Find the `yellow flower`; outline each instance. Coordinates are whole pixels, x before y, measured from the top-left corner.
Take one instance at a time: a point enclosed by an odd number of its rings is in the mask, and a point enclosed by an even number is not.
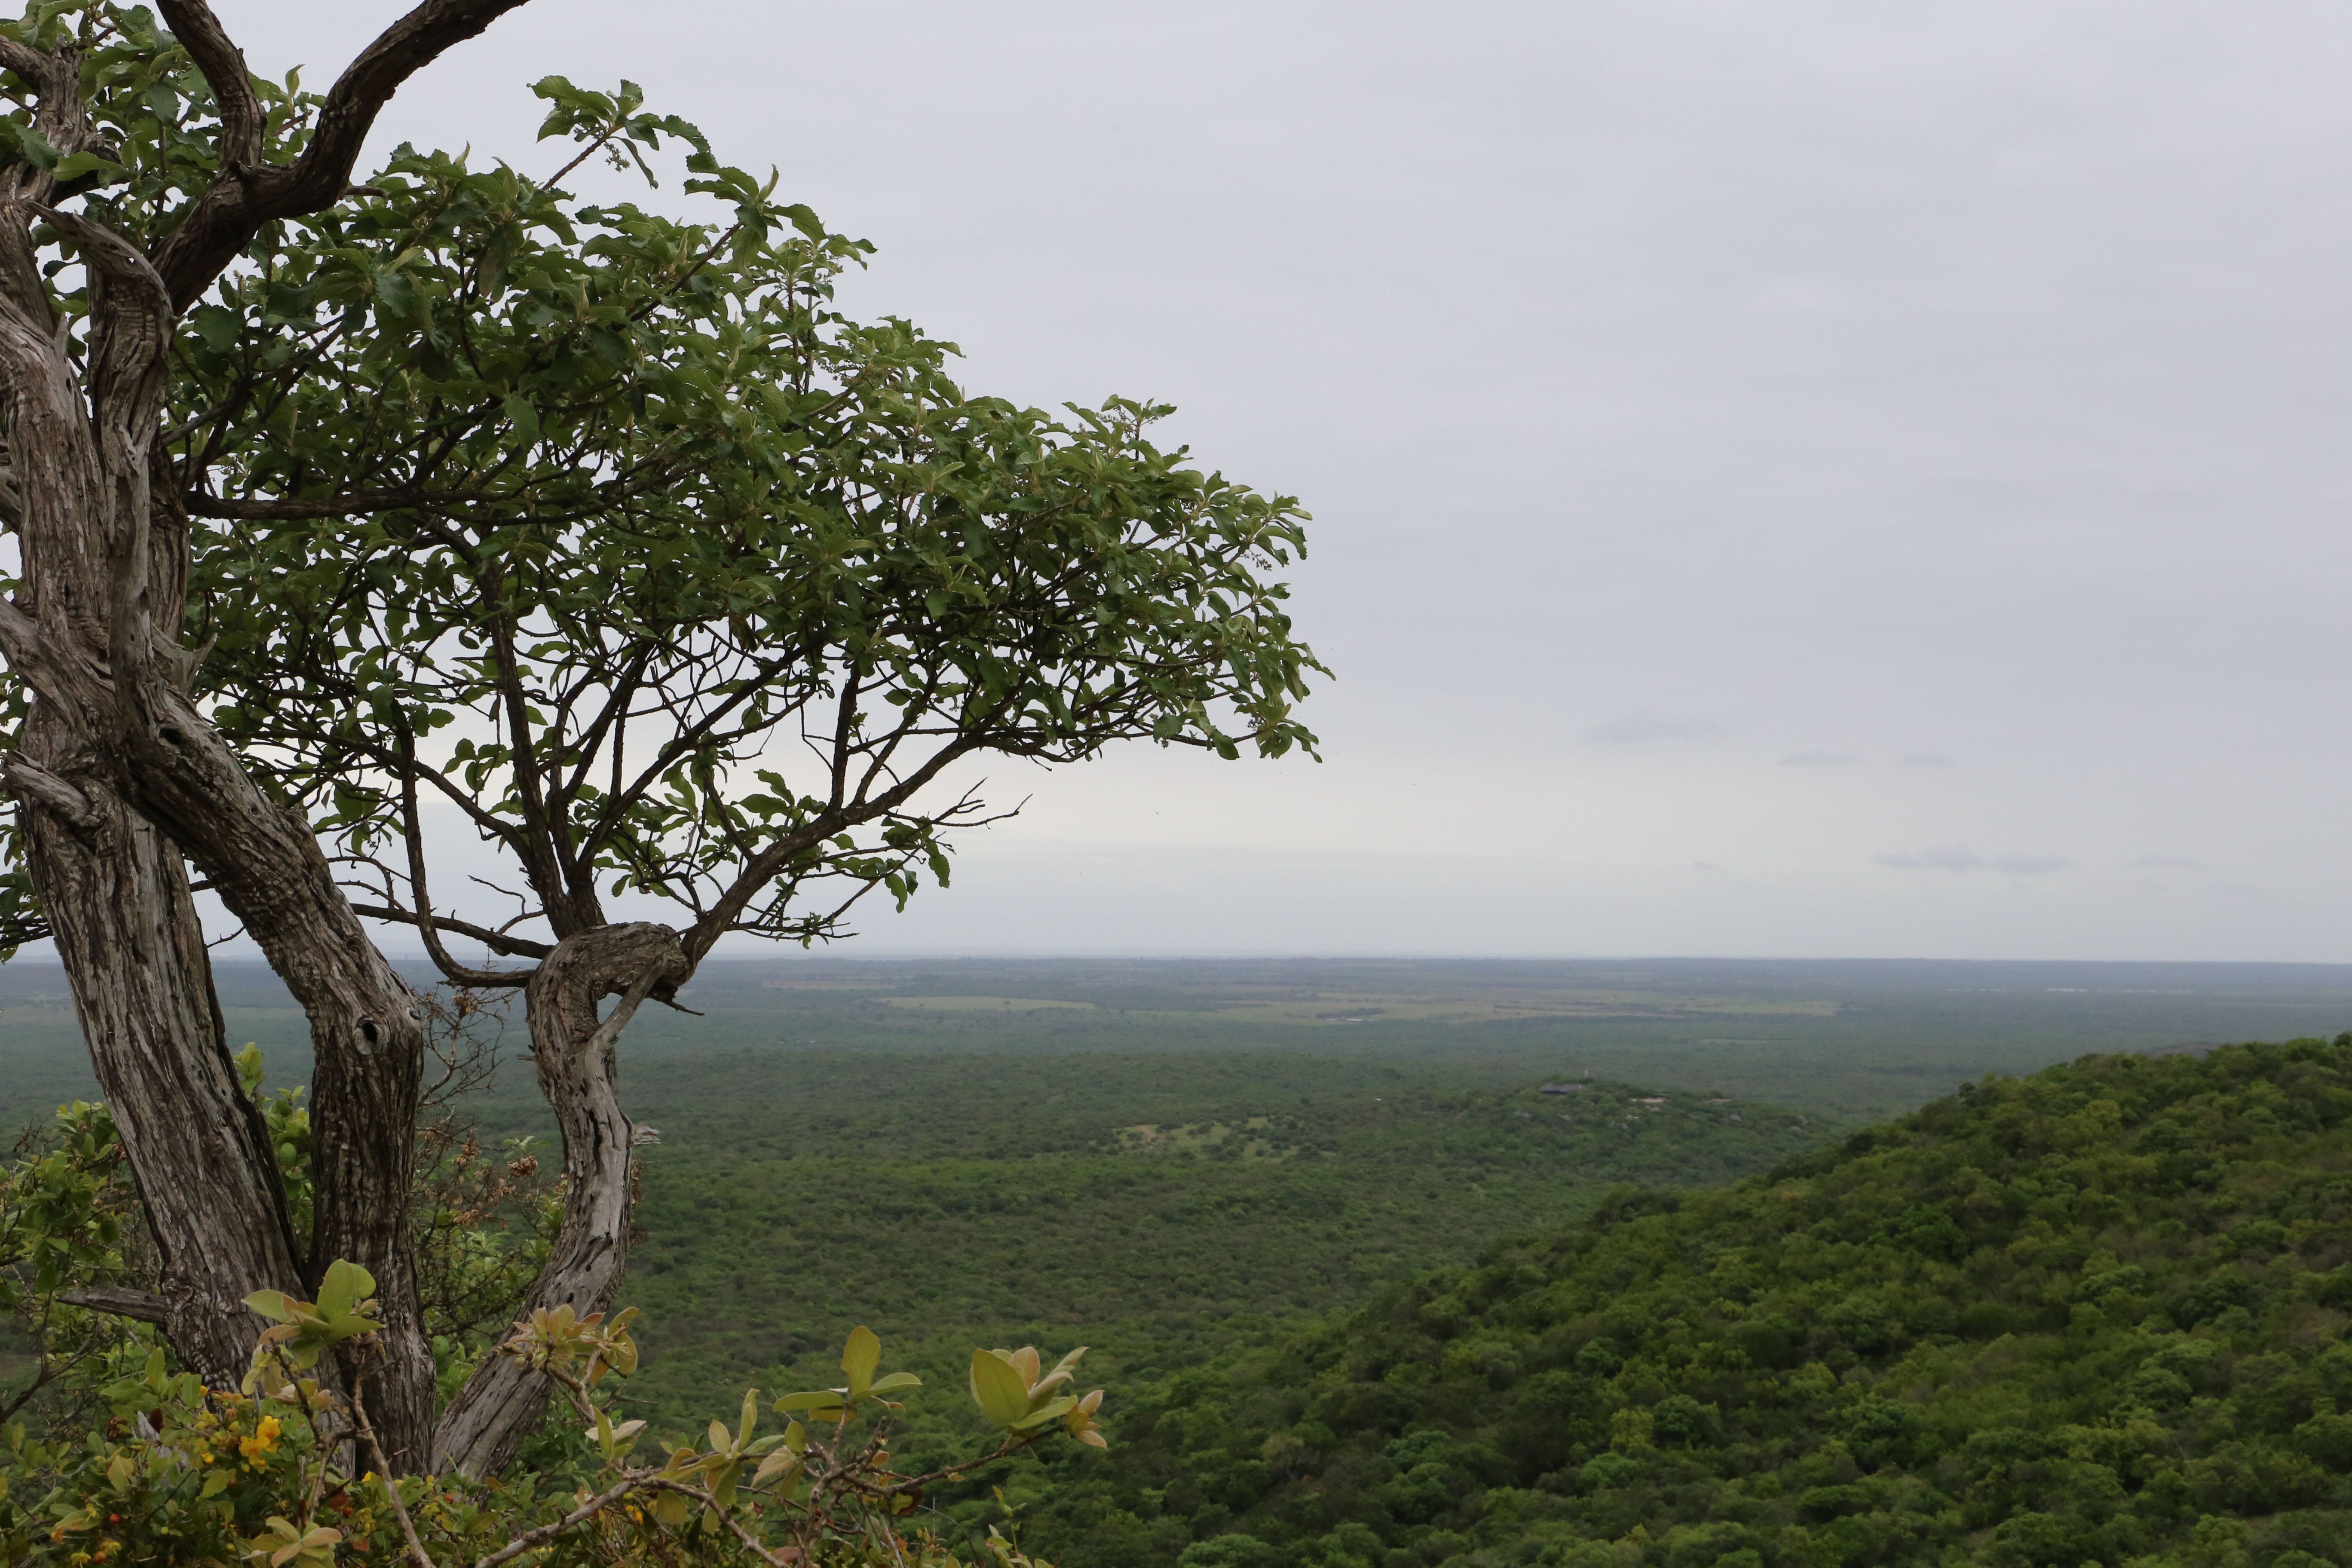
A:
[[[256,1435],[240,1440],[238,1446],[243,1457],[249,1461],[257,1461],[262,1456],[273,1451],[277,1445],[281,1425],[276,1416],[264,1416],[259,1424]]]

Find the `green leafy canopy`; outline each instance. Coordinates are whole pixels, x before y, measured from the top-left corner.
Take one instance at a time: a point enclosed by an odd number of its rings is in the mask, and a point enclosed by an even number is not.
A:
[[[1295,635],[1278,572],[1304,554],[1304,512],[1153,444],[1166,405],[1121,398],[1052,413],[965,391],[948,373],[955,349],[903,321],[853,321],[833,306],[836,279],[872,251],[718,155],[692,124],[646,110],[634,84],[603,94],[548,77],[541,136],[572,149],[550,173],[405,144],[331,211],[272,226],[178,330],[164,463],[193,533],[188,644],[208,649],[193,679],[252,766],[322,827],[382,912],[415,922],[427,900],[400,844],[423,833],[424,801],[455,811],[530,884],[520,923],[542,915],[557,931],[599,923],[604,897],[649,893],[686,909],[695,954],[730,930],[811,941],[875,888],[898,901],[949,874],[945,830],[989,819],[968,763],[983,754],[1075,762],[1124,738],[1276,756],[1315,742],[1292,712],[1318,663]],[[93,115],[117,141],[120,163],[89,170],[90,216],[142,238],[210,174],[212,104],[185,55],[141,7],[42,6],[16,30],[81,26]],[[575,196],[562,182],[597,156],[645,174],[681,158],[685,217],[655,205]],[[318,102],[295,79],[259,84],[273,159],[299,151]]]
[[[584,204],[509,169],[402,148],[368,196],[295,234],[190,323],[190,479],[228,500],[326,501],[328,516],[241,516],[200,540],[195,635],[217,640],[207,677],[225,724],[362,858],[393,825],[415,830],[404,781],[442,796],[526,867],[541,896],[592,904],[602,890],[661,894],[720,927],[803,938],[829,928],[793,896],[825,880],[908,897],[923,870],[947,879],[940,827],[981,815],[969,796],[927,810],[922,790],[976,751],[1071,761],[1132,736],[1276,754],[1312,739],[1289,715],[1311,664],[1264,572],[1303,549],[1297,508],[1192,469],[1146,438],[1163,408],[1118,399],[1059,417],[962,392],[945,372],[951,348],[898,321],[860,326],[828,308],[838,270],[866,251],[709,154],[686,127],[689,192],[725,203],[730,222],[700,226],[632,205]],[[607,100],[550,79],[551,125],[630,144],[632,93]],[[368,496],[366,515],[347,515],[335,497]]]

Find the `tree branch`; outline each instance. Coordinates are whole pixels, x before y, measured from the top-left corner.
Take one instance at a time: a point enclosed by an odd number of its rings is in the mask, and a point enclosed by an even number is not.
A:
[[[90,828],[101,819],[100,813],[80,790],[66,780],[19,755],[11,754],[0,760],[0,777],[13,795],[47,809],[79,828]]]
[[[39,89],[46,89],[54,64],[52,58],[15,39],[0,37],[0,68],[13,71]]]
[[[402,828],[408,853],[411,896],[417,914],[415,923],[434,963],[446,979],[457,984],[476,987],[506,985],[526,982],[528,975],[514,975],[460,964],[449,954],[440,937],[440,929],[432,913],[414,765],[414,736],[404,719],[399,729],[400,750],[405,764],[402,775]]]
[[[252,163],[231,159],[239,133],[231,120],[231,104],[251,99],[249,84],[225,89],[223,81],[233,75],[244,84],[243,60],[205,0],[158,0],[173,34],[186,43],[224,108],[222,173],[156,254],[156,262],[177,308],[184,310],[200,296],[268,221],[323,210],[343,197],[353,165],[378,113],[405,80],[453,46],[477,35],[526,0],[425,0],[386,30],[355,58],[328,92],[308,145],[292,166]]]
[[[385,1458],[362,1400],[361,1391],[362,1380],[354,1380],[350,1392],[349,1401],[354,1426],[374,1461],[376,1472],[384,1488],[391,1509],[400,1527],[416,1568],[436,1568],[419,1538],[400,1494],[400,1480]]]
[[[205,0],[159,0],[159,7],[174,38],[184,47],[212,90],[220,115],[219,167],[231,177],[260,160],[266,117],[253,90],[246,59]]]
[[[478,1559],[473,1568],[496,1568],[555,1538],[590,1519],[644,1486],[641,1477],[626,1474],[624,1479],[602,1494],[591,1498],[570,1513],[515,1538],[504,1546]]]
[[[619,1287],[626,1256],[633,1128],[618,1105],[614,1040],[646,995],[675,988],[692,976],[692,965],[668,927],[635,923],[603,926],[565,939],[535,973],[526,993],[526,1012],[538,1081],[560,1124],[565,1160],[564,1218],[542,1269],[521,1304],[522,1313],[565,1305],[580,1315],[605,1310]],[[502,1469],[543,1415],[547,1387],[541,1371],[514,1357],[499,1356],[484,1362],[443,1413],[433,1443],[434,1469],[484,1477]],[[598,1018],[600,998],[617,992],[624,997],[609,1018]]]
[[[444,505],[464,499],[454,492],[429,492],[408,489],[382,489],[326,498],[267,500],[221,497],[196,490],[186,491],[183,500],[191,516],[234,521],[300,521],[361,515],[415,507]]]
[[[159,1325],[167,1324],[170,1315],[169,1305],[162,1296],[141,1290],[110,1287],[92,1287],[61,1293],[58,1299],[75,1306]]]
[[[927,785],[953,762],[982,746],[981,738],[942,747],[905,780],[869,800],[864,798],[820,815],[797,831],[780,838],[742,866],[713,907],[682,935],[681,942],[690,958],[698,964],[720,935],[732,929],[759,889],[782,874],[800,853],[846,827],[888,815]]]
[[[450,916],[434,915],[431,921],[438,930],[472,938],[503,956],[544,960],[554,951],[551,945],[517,937]],[[353,904],[354,912],[367,918],[410,925],[420,924],[417,914],[395,907]],[[482,983],[509,986],[527,983],[528,973],[507,973],[484,971],[495,976]]]

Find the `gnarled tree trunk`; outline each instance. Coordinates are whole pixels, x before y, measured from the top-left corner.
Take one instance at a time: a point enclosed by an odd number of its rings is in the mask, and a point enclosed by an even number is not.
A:
[[[375,1274],[386,1331],[373,1418],[392,1466],[409,1470],[426,1461],[434,1416],[434,1368],[421,1331],[407,1230],[423,1032],[414,997],[369,938],[307,824],[264,794],[187,696],[193,659],[179,647],[188,550],[184,518],[152,486],[173,325],[268,221],[327,207],[341,196],[374,115],[408,75],[522,0],[425,0],[365,50],[331,91],[300,158],[286,166],[263,160],[264,119],[237,52],[204,0],[159,0],[165,19],[210,83],[220,110],[219,176],[145,254],[117,232],[53,205],[58,188],[46,170],[26,162],[0,175],[0,400],[22,556],[20,594],[0,604],[0,653],[34,694],[33,721],[5,772],[26,834],[31,868],[168,1268],[161,1317],[185,1361],[216,1376],[231,1371],[258,1325],[236,1300],[257,1288],[288,1288],[296,1267],[273,1160],[230,1069],[179,853],[201,866],[306,1010],[317,1058],[312,1106],[316,1205],[310,1266],[348,1258]],[[64,155],[102,146],[81,105],[79,50],[0,39],[0,63],[31,88],[39,134]],[[86,342],[79,352],[41,273],[30,226],[38,219],[72,241],[89,279]]]
[[[568,1305],[583,1316],[609,1307],[622,1281],[626,1251],[632,1125],[619,1107],[614,1042],[638,1005],[656,988],[682,984],[693,970],[675,931],[662,925],[633,923],[604,926],[562,940],[525,987],[527,1016],[539,1082],[558,1116],[565,1153],[565,1214],[550,1258],[523,1305],[526,1312]],[[492,1475],[508,1464],[544,1413],[549,1390],[543,1376],[503,1358],[486,1364],[447,1408],[436,1433],[434,1468]],[[622,997],[608,1018],[598,1019],[599,1001],[616,993]]]

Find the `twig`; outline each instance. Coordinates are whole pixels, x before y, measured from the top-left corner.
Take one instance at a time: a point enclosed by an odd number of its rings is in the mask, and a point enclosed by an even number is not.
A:
[[[436,1568],[421,1542],[400,1494],[399,1479],[387,1465],[361,1399],[357,1383],[351,1392],[351,1408],[356,1428],[374,1460],[378,1476],[384,1487],[391,1508],[406,1541],[411,1556],[419,1568]]]
[[[517,1537],[501,1548],[478,1560],[473,1568],[490,1568],[511,1560],[584,1521],[645,1484],[641,1477],[631,1476],[559,1520]]]
[[[652,1488],[674,1491],[699,1500],[712,1508],[727,1524],[739,1540],[762,1561],[777,1568],[787,1568],[794,1560],[771,1551],[751,1532],[737,1520],[731,1510],[719,1509],[714,1497],[709,1489],[652,1475],[643,1477],[643,1483]]]

